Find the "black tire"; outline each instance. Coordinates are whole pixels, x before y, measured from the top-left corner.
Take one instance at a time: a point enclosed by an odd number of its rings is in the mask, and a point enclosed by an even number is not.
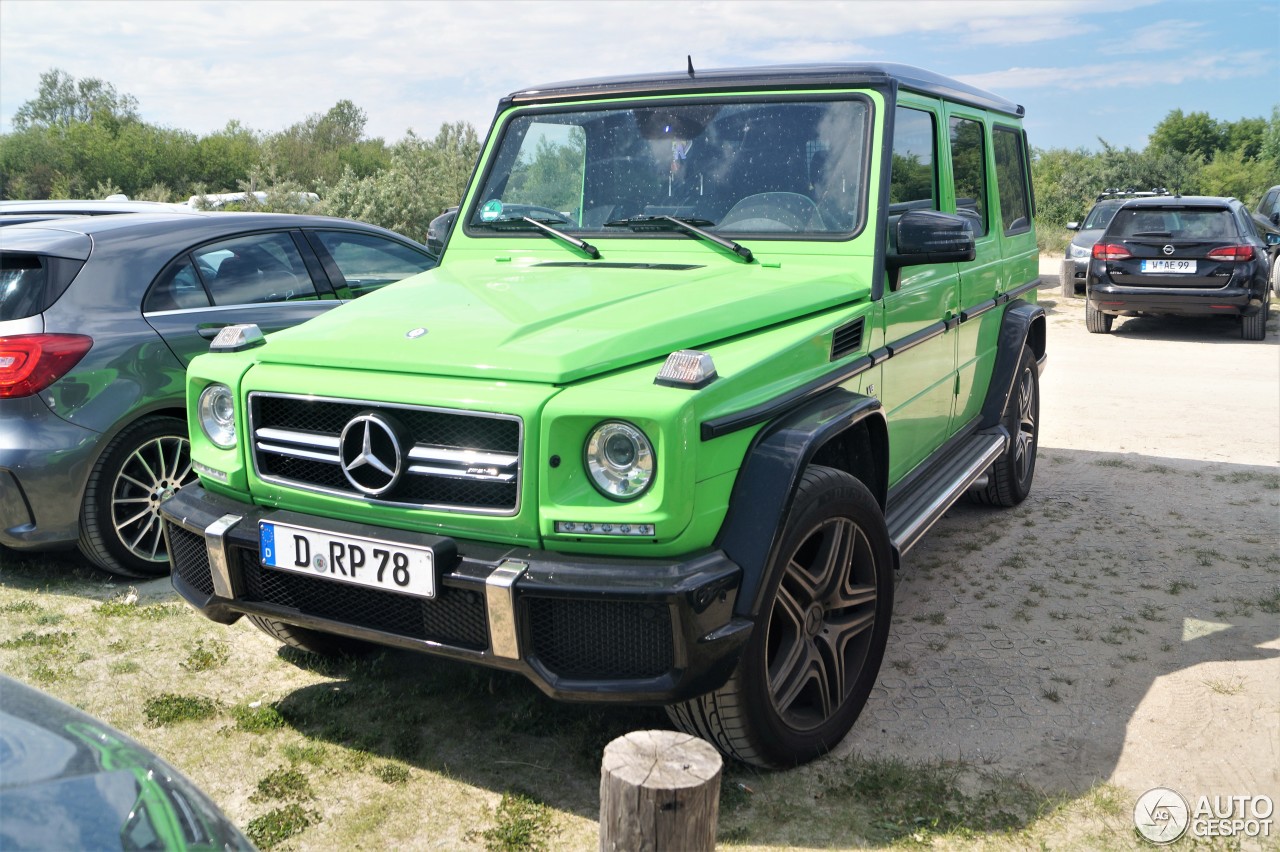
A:
[[[367,655],[376,647],[369,643],[343,636],[321,632],[264,616],[250,615],[249,620],[254,626],[285,645],[303,652],[323,657],[353,657]]]
[[[969,494],[974,501],[982,504],[1009,507],[1021,503],[1029,494],[1034,476],[1038,445],[1039,393],[1038,379],[1039,373],[1034,353],[1029,346],[1024,344],[1013,387],[1001,420],[1010,436],[1010,445],[991,467],[985,487],[972,489]]]
[[[1244,340],[1255,341],[1265,340],[1266,325],[1269,318],[1270,302],[1270,290],[1264,294],[1262,307],[1253,315],[1241,317],[1241,335]]]
[[[1085,319],[1088,332],[1098,334],[1105,334],[1110,333],[1114,319],[1113,315],[1104,313],[1097,309],[1091,301],[1086,301],[1085,310]]]
[[[172,417],[156,416],[136,421],[115,436],[103,451],[88,478],[80,514],[79,549],[87,559],[107,571],[129,577],[161,577],[169,572],[169,557],[163,536],[159,505],[168,496],[197,479],[190,465],[188,432],[184,421]]]
[[[876,679],[886,646],[892,610],[893,585],[891,547],[881,508],[864,485],[847,473],[814,465],[805,471],[772,565],[763,611],[733,675],[721,689],[667,708],[671,720],[684,731],[707,739],[727,754],[746,763],[764,767],[786,767],[804,763],[825,754],[846,736],[863,708]]]

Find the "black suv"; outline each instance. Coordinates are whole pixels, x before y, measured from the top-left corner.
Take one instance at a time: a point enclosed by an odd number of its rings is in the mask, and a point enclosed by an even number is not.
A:
[[[1240,317],[1242,338],[1249,340],[1263,340],[1270,302],[1268,248],[1246,207],[1232,197],[1172,197],[1135,198],[1124,203],[1092,250],[1086,282],[1086,326],[1091,333],[1109,333],[1115,316],[1135,316],[1141,314],[1196,316],[1219,315]]]
[[[1096,197],[1095,203],[1082,222],[1070,221],[1065,228],[1077,232],[1066,248],[1060,278],[1063,296],[1068,298],[1084,292],[1086,276],[1093,246],[1101,237],[1115,213],[1128,199],[1141,197],[1168,196],[1167,190],[1157,189],[1147,191],[1106,189]]]
[[[1280,223],[1280,185],[1269,188],[1263,195],[1253,213],[1253,218],[1259,232],[1269,247],[1272,265],[1271,274],[1272,289],[1276,295],[1280,297]]]

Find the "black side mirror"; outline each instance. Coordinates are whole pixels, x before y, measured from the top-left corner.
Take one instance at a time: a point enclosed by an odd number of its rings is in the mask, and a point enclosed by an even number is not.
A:
[[[426,243],[428,249],[438,257],[442,254],[446,242],[455,222],[459,207],[451,207],[431,221],[428,227]]]
[[[885,265],[891,269],[909,266],[939,263],[972,261],[976,255],[973,224],[970,218],[960,215],[921,210],[904,213],[896,224],[896,251],[889,253]]]
[[[1280,225],[1280,211],[1271,213],[1270,219],[1273,224]]]

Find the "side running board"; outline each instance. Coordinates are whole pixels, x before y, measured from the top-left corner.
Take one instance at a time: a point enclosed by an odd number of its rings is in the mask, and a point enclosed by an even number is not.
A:
[[[945,513],[970,487],[982,477],[1005,449],[1010,438],[1002,426],[991,430],[977,433],[966,439],[914,481],[900,494],[891,495],[886,520],[890,538],[900,555],[906,553]]]

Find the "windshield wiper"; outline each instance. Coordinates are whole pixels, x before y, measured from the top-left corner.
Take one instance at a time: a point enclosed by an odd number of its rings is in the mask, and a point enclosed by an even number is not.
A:
[[[522,226],[527,225],[558,239],[583,252],[593,259],[599,259],[600,255],[599,251],[596,247],[553,226],[551,222],[563,222],[567,220],[546,220],[525,216],[520,216],[472,223],[471,227],[491,228],[495,230],[528,230]]]
[[[715,223],[709,220],[692,218],[683,219],[667,215],[647,215],[609,221],[605,223],[605,227],[628,227],[634,230],[679,230],[716,244],[731,251],[749,264],[754,258],[751,250],[732,240],[704,230],[701,226],[712,227]]]

